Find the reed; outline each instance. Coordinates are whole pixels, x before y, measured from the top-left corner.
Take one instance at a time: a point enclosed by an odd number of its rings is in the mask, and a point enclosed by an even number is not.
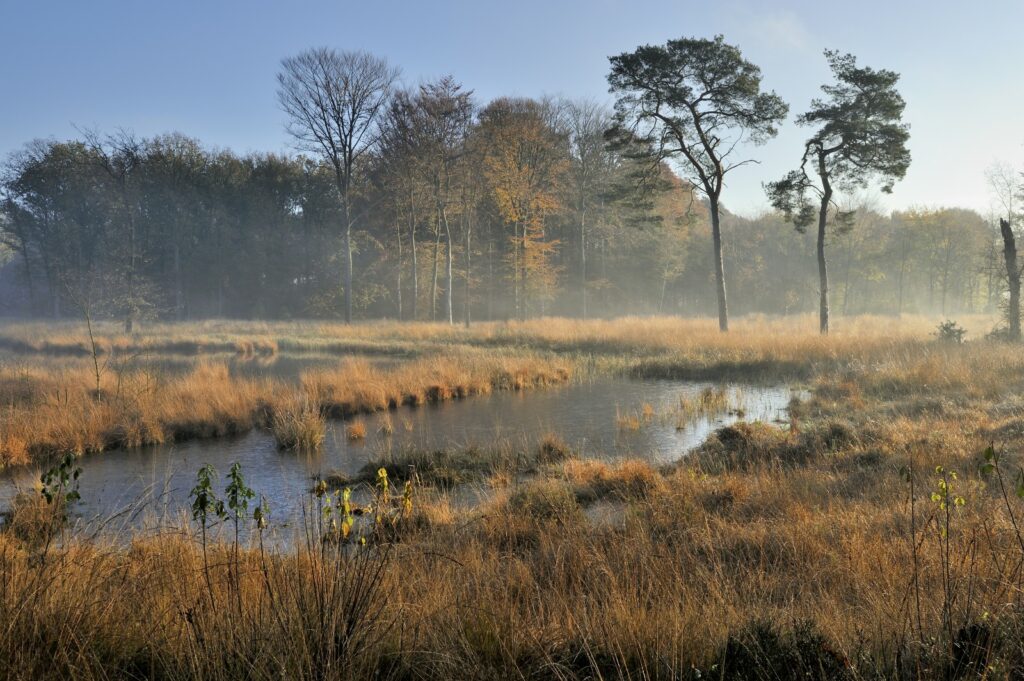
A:
[[[318,451],[324,443],[326,431],[326,421],[320,409],[306,397],[304,396],[276,406],[271,423],[271,428],[277,444],[280,449],[307,451]]]
[[[418,360],[390,368],[380,368],[365,360],[345,360],[335,369],[305,371],[296,386],[277,380],[232,376],[226,364],[204,360],[182,376],[143,366],[101,375],[101,393],[95,395],[95,379],[87,367],[0,367],[0,393],[7,401],[0,409],[0,464],[22,465],[70,453],[84,455],[115,449],[237,434],[263,426],[279,432],[309,430],[304,440],[319,427],[313,412],[336,418],[347,418],[406,405],[413,406],[482,394],[495,390],[522,390],[565,382],[571,374],[572,360],[530,355],[498,356],[476,353]],[[310,407],[304,412],[295,406],[306,401]]]

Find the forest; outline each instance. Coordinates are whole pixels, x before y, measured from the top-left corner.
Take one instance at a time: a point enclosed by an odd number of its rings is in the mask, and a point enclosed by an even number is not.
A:
[[[355,318],[465,322],[545,316],[608,317],[623,314],[714,315],[714,272],[707,196],[654,150],[608,142],[614,114],[592,101],[504,98],[483,104],[451,77],[387,93],[348,172],[343,198],[335,167],[309,146],[291,156],[254,152],[243,157],[176,132],[142,139],[128,132],[84,132],[78,140],[34,140],[6,160],[2,177],[0,315],[46,318],[80,318],[84,307],[97,316],[156,320],[346,318],[347,289]],[[834,306],[837,314],[968,313],[995,311],[1005,288],[999,231],[993,219],[959,207],[929,207],[884,213],[871,193],[850,192],[835,207],[844,219],[829,222]],[[722,211],[725,281],[736,313],[792,314],[813,311],[818,298],[814,236],[797,231],[784,213],[768,206],[759,216],[745,217]],[[351,286],[346,286],[346,233],[351,236]]]

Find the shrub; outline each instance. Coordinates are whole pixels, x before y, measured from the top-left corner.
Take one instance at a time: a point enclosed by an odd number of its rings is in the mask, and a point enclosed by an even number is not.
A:
[[[43,544],[52,533],[67,521],[63,501],[58,501],[54,504],[47,503],[41,494],[29,492],[20,492],[12,499],[9,509],[3,513],[4,524],[3,528],[6,533],[29,545]]]
[[[952,320],[946,320],[939,324],[934,334],[939,342],[955,344],[963,344],[967,331]]]

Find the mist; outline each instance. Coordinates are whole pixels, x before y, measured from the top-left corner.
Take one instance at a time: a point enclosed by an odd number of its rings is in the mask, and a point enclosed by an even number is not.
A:
[[[680,7],[567,2],[549,10],[617,46],[594,60],[591,43],[568,33],[560,51],[535,49],[526,31],[498,73],[453,58],[450,75],[413,78],[409,44],[434,63],[456,49],[460,26],[488,8],[443,2],[347,29],[402,48],[374,50],[323,32],[330,17],[362,18],[381,9],[338,3],[317,19],[289,7],[273,40],[251,37],[266,8],[231,14],[227,0],[201,26],[239,49],[248,66],[213,96],[253,91],[277,106],[237,117],[233,135],[207,133],[225,122],[183,88],[168,87],[201,124],[174,107],[155,119],[145,94],[161,72],[186,80],[210,46],[181,40],[159,55],[168,62],[143,83],[129,58],[116,73],[123,126],[54,126],[53,136],[25,140],[0,161],[0,678],[21,679],[411,680],[440,679],[826,681],[1024,678],[1024,618],[1019,607],[1024,559],[1024,357],[1021,326],[1023,166],[993,160],[1014,94],[944,132],[970,140],[970,153],[934,133],[954,108],[921,105],[922,72],[949,62],[909,56],[925,35],[930,49],[972,50],[972,91],[1015,78],[1015,65],[969,35],[956,44],[926,30],[956,23],[933,6],[904,26],[909,9],[821,4],[771,14],[692,7],[691,30],[662,35]],[[482,63],[508,51],[507,28],[544,22],[526,0],[500,25],[473,25]],[[18,61],[26,73],[55,60],[98,83],[108,45],[70,57],[58,50]],[[584,63],[601,77],[602,97],[537,95]],[[957,28],[1007,29],[993,11],[956,9]],[[856,37],[848,51],[822,46],[839,23]],[[166,9],[140,5],[117,19],[161,19]],[[423,22],[422,40],[403,40],[410,15]],[[285,143],[277,147],[258,131],[268,119]],[[44,120],[48,100],[18,97]],[[906,195],[949,199],[913,206]],[[920,177],[942,177],[922,195]]]

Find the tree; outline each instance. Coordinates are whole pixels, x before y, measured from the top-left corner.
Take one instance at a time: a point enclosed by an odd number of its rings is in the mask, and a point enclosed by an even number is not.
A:
[[[416,162],[416,108],[413,101],[413,95],[405,91],[398,91],[392,98],[381,125],[381,143],[375,166],[376,190],[387,197],[386,202],[395,224],[395,254],[397,262],[395,273],[395,300],[398,319],[404,318],[403,293],[403,226],[407,225],[410,243],[411,267],[411,318],[415,321],[418,317],[419,279],[418,275],[417,230],[426,202],[426,194]]]
[[[1000,217],[999,221],[1001,234],[1004,242],[1004,256],[1009,288],[1009,298],[1007,308],[1008,338],[1012,341],[1019,341],[1021,336],[1020,309],[1021,272],[1017,264],[1017,255],[1015,239],[1010,222]]]
[[[101,161],[95,150],[80,142],[63,143],[37,140],[10,158],[4,178],[7,212],[10,216],[8,238],[15,242],[28,267],[34,257],[39,260],[46,282],[53,316],[58,319],[62,313],[62,301],[70,297],[82,300],[102,297],[112,303],[121,296],[109,295],[111,279],[122,279],[118,274],[107,276],[110,271],[119,273],[121,262],[105,263],[103,259],[127,241],[116,233],[110,216],[118,214],[120,194],[109,192],[110,184],[100,169]],[[124,305],[110,304],[119,312],[123,312]]]
[[[711,40],[691,38],[672,40],[661,46],[643,46],[632,52],[610,57],[609,90],[616,95],[614,136],[638,138],[651,146],[659,157],[678,161],[687,176],[707,196],[711,216],[717,301],[720,331],[728,331],[728,315],[719,210],[725,176],[732,170],[754,160],[731,160],[735,150],[744,139],[760,144],[777,134],[777,126],[788,113],[788,105],[773,92],[761,92],[761,69],[743,58],[738,47],[726,44],[720,35]]]
[[[353,208],[353,183],[359,162],[378,143],[378,123],[399,74],[398,70],[389,66],[386,60],[363,52],[339,52],[326,48],[315,48],[282,60],[278,81],[278,101],[290,120],[286,128],[303,149],[319,155],[332,167],[342,210],[345,321],[352,322],[353,255],[352,228],[357,216]]]
[[[454,323],[453,308],[453,245],[450,208],[454,191],[453,181],[457,180],[458,165],[466,152],[466,144],[473,119],[474,107],[471,91],[465,91],[450,75],[436,82],[421,86],[415,101],[418,127],[416,134],[417,157],[420,159],[422,170],[432,190],[438,236],[443,228],[446,248],[445,271],[445,294],[444,315],[449,324]]]
[[[996,163],[987,170],[986,175],[990,188],[1006,217],[998,217],[1000,232],[1003,244],[1003,254],[1009,293],[1006,310],[1008,339],[1012,341],[1019,341],[1021,336],[1020,301],[1021,272],[1017,264],[1017,252],[1013,226],[1017,213],[1016,200],[1024,195],[1024,189],[1018,183],[1016,175],[1010,166]]]
[[[597,212],[597,205],[602,195],[607,189],[611,167],[611,157],[605,149],[604,133],[611,125],[610,117],[604,108],[592,101],[582,100],[567,102],[564,108],[572,160],[569,176],[570,202],[576,213],[578,229],[580,304],[580,314],[585,320],[588,316],[587,259],[588,220]]]
[[[205,223],[204,215],[207,205],[203,202],[200,190],[203,176],[208,172],[208,158],[199,141],[179,134],[160,135],[144,143],[144,152],[146,158],[141,179],[145,220],[150,223],[158,244],[157,258],[162,261],[170,260],[170,287],[173,291],[171,306],[176,320],[184,320],[189,308],[185,283],[189,262],[195,248],[199,226]]]
[[[96,162],[115,189],[118,206],[123,217],[124,242],[127,252],[124,259],[124,289],[122,311],[124,322],[124,331],[127,335],[133,332],[135,323],[143,308],[148,305],[139,277],[140,263],[140,242],[138,232],[139,197],[136,185],[145,157],[142,142],[128,131],[120,130],[114,134],[102,137],[96,132],[85,132],[85,142],[92,152]]]
[[[515,313],[520,318],[525,320],[529,307],[528,294],[550,295],[557,274],[551,260],[557,243],[546,238],[545,221],[549,213],[559,207],[558,194],[568,164],[565,137],[553,124],[554,112],[549,104],[528,99],[501,98],[492,102],[480,113],[480,132],[485,151],[483,159],[484,173],[498,211],[505,222],[513,226],[511,273]]]
[[[785,212],[801,231],[817,220],[817,256],[819,275],[819,311],[820,333],[827,334],[829,330],[829,300],[827,262],[825,253],[826,231],[830,216],[840,230],[849,227],[849,214],[840,210],[834,199],[836,190],[866,188],[873,179],[880,178],[882,192],[891,193],[894,182],[904,177],[911,160],[906,144],[909,138],[909,128],[902,120],[905,102],[895,87],[900,75],[892,71],[858,67],[854,55],[826,51],[825,55],[837,82],[821,86],[828,99],[814,99],[808,111],[797,118],[797,124],[806,126],[821,125],[807,141],[799,168],[778,181],[767,185],[766,190],[774,207]],[[808,198],[809,193],[818,198],[816,206]]]

